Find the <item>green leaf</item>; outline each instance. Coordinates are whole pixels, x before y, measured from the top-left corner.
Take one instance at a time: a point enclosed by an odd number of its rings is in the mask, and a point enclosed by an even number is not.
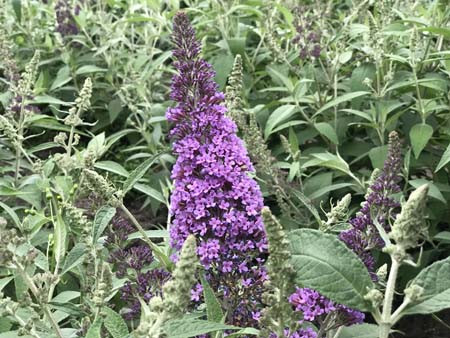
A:
[[[361,183],[357,177],[353,174],[348,165],[346,161],[338,154],[336,155],[326,152],[327,153],[322,153],[310,154],[315,158],[309,161],[304,164],[304,167],[316,165],[317,166],[321,166],[341,171],[351,177],[357,182],[360,187]]]
[[[3,277],[5,278],[0,278],[0,291],[7,285],[8,285],[9,282],[15,278],[13,277]]]
[[[331,191],[332,191],[344,188],[350,186],[354,186],[354,184],[350,183],[338,183],[336,184],[328,185],[315,191],[311,195],[310,193],[309,198],[314,200]]]
[[[185,319],[178,319],[172,320],[167,322],[164,327],[165,331],[170,338],[185,338],[194,337],[199,335],[217,331],[226,330],[236,330],[240,329],[239,327],[197,319],[187,318]]]
[[[129,173],[123,166],[116,162],[112,161],[99,161],[95,163],[94,167],[99,169],[108,171],[113,173],[124,177],[128,177]]]
[[[388,150],[388,145],[383,145],[385,146],[381,146],[373,148],[369,151],[369,157],[371,161],[372,165],[372,166],[375,170],[375,168],[382,169],[383,167],[385,159],[386,161]]]
[[[427,144],[433,134],[433,128],[426,124],[415,124],[411,129],[409,134],[414,154],[416,159],[418,158],[420,154]]]
[[[52,299],[52,302],[59,303],[65,303],[70,302],[70,301],[80,297],[80,292],[76,291],[64,291],[60,293]]]
[[[72,80],[72,78],[70,74],[70,70],[69,66],[64,66],[59,70],[55,79],[51,86],[50,91],[52,91],[61,87]]]
[[[339,63],[344,64],[348,62],[352,57],[352,51],[350,50],[351,51],[346,51],[340,54],[339,53],[338,59]]]
[[[22,14],[22,7],[21,0],[12,0],[12,6],[18,22],[22,21],[21,20]]]
[[[417,189],[419,187],[425,184],[428,184],[429,186],[428,196],[437,199],[447,205],[447,201],[437,186],[432,182],[425,179],[414,179],[416,180],[411,180],[407,182],[412,186]]]
[[[322,221],[318,212],[316,208],[313,204],[311,200],[300,191],[296,190],[293,190],[293,191],[296,196],[302,203],[311,213],[314,217],[318,225],[318,226],[322,226]]]
[[[102,72],[106,72],[107,70],[108,69],[98,67],[94,65],[86,65],[81,67],[76,71],[76,75],[80,75],[89,73]]]
[[[266,140],[267,140],[269,136],[273,133],[273,131],[277,126],[291,117],[297,112],[297,107],[294,105],[284,105],[279,107],[274,111],[273,111],[269,117],[265,126],[264,135]]]
[[[446,243],[450,243],[450,231],[443,231],[441,232],[440,232],[433,237],[434,240]],[[1,287],[0,289],[1,291]]]
[[[85,338],[101,338],[101,334],[102,320],[101,318],[97,318],[92,324],[86,334]]]
[[[245,54],[246,37],[239,37],[237,38],[228,39],[227,42],[230,52],[234,55],[238,54],[243,55]]]
[[[54,223],[54,244],[53,248],[54,258],[57,264],[61,263],[66,253],[67,227],[62,217],[60,210],[56,210],[56,219]]]
[[[163,153],[159,153],[157,154],[152,156],[142,163],[132,172],[124,183],[122,188],[123,194],[125,194],[130,190],[131,190],[136,183],[142,178],[147,171],[153,164],[161,155]]]
[[[169,238],[169,232],[166,230],[146,230],[145,232],[148,237],[151,238]],[[143,238],[142,234],[139,232],[134,232],[128,236],[128,240],[137,239]]]
[[[227,335],[228,338],[237,337],[246,337],[249,335],[258,336],[260,333],[260,331],[254,328],[249,327],[238,331],[232,334]]]
[[[97,212],[94,219],[92,233],[93,239],[93,243],[96,243],[111,220],[114,216],[116,212],[116,208],[109,206],[105,205],[100,208]]]
[[[328,123],[324,122],[319,122],[321,123],[316,123],[314,124],[315,128],[319,131],[319,133],[323,135],[336,145],[339,144],[338,137],[333,127]]]
[[[20,230],[21,228],[21,224],[19,218],[13,209],[12,209],[7,205],[2,202],[0,202],[0,208],[4,209],[8,215],[9,215],[15,224]]]
[[[450,307],[450,256],[445,259],[434,263],[421,271],[411,283],[420,286],[424,289],[424,292],[418,303],[406,308],[404,314],[428,314],[440,311]]]
[[[9,319],[5,317],[1,317],[0,320],[0,333],[10,330],[12,326],[12,324]]]
[[[276,66],[271,65],[266,67],[266,70],[269,75],[276,84],[283,85],[288,89],[288,91],[292,93],[294,89],[294,85],[290,78],[282,73],[278,68],[280,68]]]
[[[63,275],[81,263],[86,253],[86,245],[83,243],[77,243],[66,256],[63,267],[61,273],[61,275]]]
[[[437,27],[433,26],[434,27],[426,27],[420,28],[417,30],[422,31],[429,32],[437,35],[441,35],[445,37],[446,38],[450,39],[450,28],[441,27]]]
[[[230,54],[220,54],[212,60],[213,67],[216,71],[215,78],[214,77],[215,82],[219,85],[219,90],[222,90],[225,86],[228,77],[232,69],[234,62],[234,57]]]
[[[122,104],[120,99],[113,99],[108,105],[108,110],[110,123],[113,123],[119,115],[122,110]]]
[[[214,293],[214,292],[205,278],[203,274],[201,277],[201,282],[203,289],[203,293],[205,301],[207,308],[206,307],[207,315],[207,319],[212,322],[221,323],[224,316],[221,305]]]
[[[311,229],[301,229],[289,232],[290,245],[292,257],[292,264],[296,271],[296,281],[298,285],[314,289],[332,300],[350,307],[363,311],[370,311],[370,304],[364,298],[368,291],[374,288],[373,283],[367,269],[359,257],[334,235]]]
[[[439,171],[440,170],[446,165],[450,162],[450,143],[447,148],[441,158],[435,170],[435,172]]]
[[[120,315],[108,307],[103,307],[102,312],[105,316],[104,320],[104,324],[110,334],[114,338],[127,338],[129,333],[127,325],[124,321],[121,315]]]
[[[160,202],[164,204],[166,202],[163,195],[157,190],[147,185],[136,183],[134,187],[134,189],[139,191]]]
[[[31,102],[31,103],[40,104],[47,104],[62,105],[69,106],[73,103],[63,101],[54,97],[47,95],[41,95],[34,97],[34,98]]]
[[[358,97],[364,96],[370,94],[370,92],[364,91],[358,91],[356,92],[348,93],[338,97],[327,103],[321,108],[313,115],[313,118],[330,108],[338,105],[341,103],[352,100]]]
[[[378,325],[363,323],[365,324],[354,325],[346,327],[342,327],[340,334],[335,338],[377,338],[379,337],[378,330]]]

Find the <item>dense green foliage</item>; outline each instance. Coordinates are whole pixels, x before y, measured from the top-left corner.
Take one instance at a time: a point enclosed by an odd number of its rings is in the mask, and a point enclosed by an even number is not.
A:
[[[401,189],[394,197],[404,203],[412,191],[428,183],[426,211],[426,230],[409,246],[397,244],[403,250],[397,284],[407,295],[411,281],[425,290],[420,302],[407,301],[405,314],[430,314],[450,307],[449,263],[450,233],[450,9],[446,0],[376,0],[303,1],[299,8],[296,1],[266,0],[122,0],[74,1],[0,0],[0,314],[0,338],[12,338],[22,334],[34,337],[101,337],[123,337],[144,330],[136,318],[123,320],[119,314],[125,306],[119,290],[128,280],[115,275],[119,265],[109,257],[118,243],[109,241],[124,219],[135,229],[126,242],[138,241],[151,247],[155,259],[145,268],[179,271],[169,257],[173,252],[169,245],[171,169],[175,161],[165,110],[173,105],[169,98],[171,79],[175,72],[172,63],[172,19],[179,10],[187,13],[203,46],[202,55],[216,70],[215,80],[226,95],[227,105],[256,169],[254,176],[262,191],[265,203],[291,239],[292,262],[299,285],[314,288],[334,301],[374,314],[373,300],[364,296],[374,284],[362,263],[336,238],[363,202],[373,170],[382,168],[388,152],[388,134],[395,130],[402,140]],[[169,321],[164,330],[171,337],[189,337],[212,332],[211,337],[220,337],[224,329],[241,336],[258,335],[258,328],[239,328],[221,320],[226,316],[207,281],[202,278],[204,304],[181,319]],[[67,35],[58,30],[57,3],[66,2],[75,30]],[[352,331],[350,326],[329,333],[342,338],[363,337],[375,327],[365,323]],[[329,223],[332,206],[350,192],[352,203]],[[143,318],[152,318],[163,306],[139,298]],[[375,255],[377,268],[391,262],[394,252],[378,250]],[[307,264],[320,259],[314,270]],[[329,285],[331,275],[338,285]]]

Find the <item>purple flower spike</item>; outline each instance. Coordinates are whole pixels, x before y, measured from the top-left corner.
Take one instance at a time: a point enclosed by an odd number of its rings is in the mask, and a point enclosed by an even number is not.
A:
[[[381,172],[375,179],[369,188],[366,199],[356,217],[349,221],[353,228],[340,233],[339,238],[361,258],[371,274],[373,279],[377,279],[374,271],[375,267],[375,263],[370,251],[372,248],[377,247],[382,248],[384,244],[374,223],[375,219],[388,233],[390,230],[390,225],[397,215],[395,210],[399,208],[400,204],[391,197],[401,190],[398,184],[401,179],[401,144],[397,132],[391,132],[389,136],[389,143],[388,154]]]
[[[174,140],[173,150],[177,157],[171,176],[174,181],[174,189],[171,199],[171,212],[173,219],[170,230],[170,241],[173,248],[180,250],[188,234],[194,234],[198,240],[198,254],[201,262],[207,270],[210,283],[224,299],[232,323],[254,323],[253,315],[259,302],[261,291],[258,291],[266,277],[261,271],[267,251],[267,244],[261,217],[263,201],[258,184],[247,174],[254,171],[242,141],[236,135],[236,124],[225,116],[226,109],[223,104],[224,96],[213,79],[215,73],[210,65],[199,57],[201,46],[195,37],[195,33],[185,13],[179,13],[174,17],[173,39],[176,49],[173,54],[176,60],[174,64],[178,72],[172,79],[171,97],[178,105],[167,110],[167,119],[174,124],[171,134]],[[247,292],[247,297],[234,295],[240,288]],[[198,300],[199,294],[194,289],[193,298]]]

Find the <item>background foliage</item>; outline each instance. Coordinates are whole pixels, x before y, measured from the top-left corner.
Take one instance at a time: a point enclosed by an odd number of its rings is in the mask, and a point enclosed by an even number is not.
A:
[[[430,223],[429,237],[421,253],[420,268],[449,256],[450,178],[450,10],[445,0],[425,1],[304,1],[299,9],[294,1],[235,0],[231,1],[197,0],[13,1],[3,0],[0,4],[1,29],[0,52],[0,98],[2,115],[6,114],[19,95],[11,87],[12,75],[22,74],[37,50],[40,56],[26,99],[29,111],[16,126],[19,138],[9,137],[4,126],[0,142],[0,209],[10,228],[16,228],[18,258],[26,256],[30,246],[35,249],[28,272],[49,298],[46,303],[67,337],[79,332],[96,338],[102,324],[95,321],[97,305],[84,299],[86,295],[96,296],[120,309],[123,303],[117,292],[126,281],[108,275],[107,250],[103,245],[109,229],[115,229],[109,221],[132,214],[149,237],[167,251],[169,215],[170,170],[175,158],[170,153],[169,126],[165,118],[172,76],[170,35],[173,15],[181,9],[188,13],[203,45],[203,55],[213,65],[220,89],[224,92],[237,54],[241,55],[243,67],[243,126],[255,120],[266,148],[247,142],[247,147],[257,170],[256,176],[268,205],[285,229],[318,228],[320,220],[334,202],[350,192],[353,196],[350,211],[357,211],[366,191],[371,172],[382,165],[387,153],[387,135],[395,129],[403,141],[403,190],[398,199],[424,183],[429,183],[428,219]],[[82,169],[93,169],[106,177],[123,196],[123,208],[106,207],[105,198],[89,191],[81,181]],[[29,302],[27,281],[6,266],[0,264],[0,291],[17,303]],[[0,337],[13,337],[19,328],[36,319],[31,310],[0,318]],[[89,108],[80,110],[81,124],[69,125],[66,119],[87,78],[93,81]],[[57,11],[62,2],[68,9],[68,16],[76,30],[64,35],[57,29],[62,20]],[[68,146],[55,139],[61,132],[79,136],[79,142]],[[409,267],[402,270],[399,281],[404,284],[419,273],[421,269]],[[114,311],[104,308],[105,327],[118,316]],[[98,294],[102,282],[110,286],[107,296]],[[240,135],[245,141],[250,129],[240,128]],[[387,259],[382,254],[377,258],[380,266]],[[135,233],[129,239],[143,238],[143,234]],[[124,336],[110,329],[111,337]]]

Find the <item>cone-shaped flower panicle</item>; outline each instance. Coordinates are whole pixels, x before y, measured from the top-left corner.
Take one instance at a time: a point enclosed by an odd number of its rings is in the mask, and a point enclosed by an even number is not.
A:
[[[376,279],[375,270],[375,263],[370,251],[371,248],[385,246],[375,226],[374,221],[377,221],[386,231],[390,231],[390,225],[396,216],[396,211],[400,205],[392,196],[401,190],[398,184],[401,179],[400,175],[401,169],[401,144],[397,132],[391,132],[389,136],[389,145],[387,158],[381,171],[375,170],[366,196],[366,200],[362,205],[361,210],[357,213],[356,217],[350,220],[351,229],[341,232],[340,239],[359,256],[366,266],[374,279]]]
[[[241,312],[237,317],[241,318],[247,316],[241,304],[250,305],[255,301],[253,295],[232,301],[231,294],[241,286],[247,291],[252,290],[250,286],[265,279],[265,273],[259,267],[263,262],[267,249],[267,245],[261,215],[263,201],[259,186],[249,175],[253,168],[242,141],[236,135],[236,125],[225,115],[226,109],[223,104],[224,97],[213,80],[214,72],[209,64],[200,58],[200,43],[196,40],[194,31],[185,13],[179,13],[174,17],[173,40],[176,47],[174,54],[176,60],[175,65],[178,72],[172,79],[171,98],[178,103],[167,111],[167,119],[174,124],[171,134],[175,139],[173,149],[177,159],[173,169],[174,189],[171,199],[171,212],[173,219],[170,231],[171,245],[178,251],[190,233],[196,236],[198,245],[197,252],[201,262],[210,275],[210,284],[222,293],[222,297],[228,297],[226,304],[238,303],[225,310],[229,313],[236,311]]]

